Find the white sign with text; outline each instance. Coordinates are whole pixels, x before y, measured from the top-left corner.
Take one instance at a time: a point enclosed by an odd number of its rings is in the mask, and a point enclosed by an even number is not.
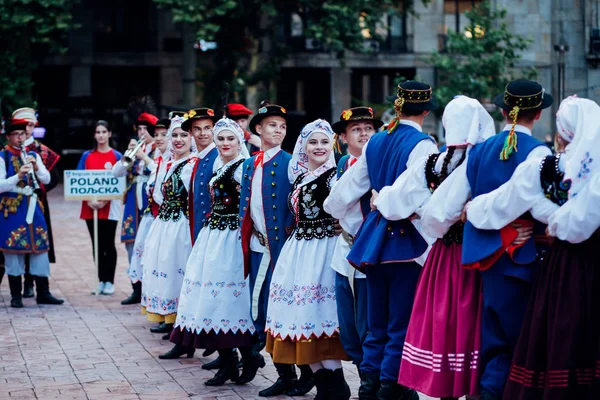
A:
[[[126,184],[126,177],[117,178],[113,176],[111,170],[64,170],[64,195],[66,200],[113,200],[122,199],[124,195]]]

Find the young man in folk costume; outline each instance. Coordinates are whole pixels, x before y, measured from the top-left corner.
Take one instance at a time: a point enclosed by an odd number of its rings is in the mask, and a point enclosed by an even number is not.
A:
[[[22,119],[12,119],[6,130],[8,143],[5,149],[0,152],[0,200],[0,249],[4,254],[11,295],[11,307],[19,308],[23,307],[21,291],[21,276],[25,271],[25,255],[30,254],[30,271],[36,282],[37,304],[62,304],[63,300],[56,299],[50,292],[48,279],[50,270],[48,255],[49,244],[48,233],[41,202],[37,197],[42,185],[50,183],[50,174],[44,165],[40,156],[33,152],[22,153],[26,135],[25,131],[29,121]]]
[[[245,275],[250,277],[251,299],[251,315],[259,336],[259,343],[254,350],[258,352],[264,348],[266,341],[265,327],[270,283],[274,268],[281,250],[293,227],[293,218],[287,203],[291,186],[287,172],[292,156],[282,150],[281,145],[287,133],[287,111],[283,107],[263,101],[257,113],[250,122],[249,127],[250,131],[260,136],[262,150],[244,162],[243,170],[240,215],[242,222],[242,246],[244,254]],[[314,379],[309,365],[301,366],[302,376],[298,381],[294,364],[275,364],[279,377],[274,385],[259,392],[259,396],[268,397],[284,394],[292,396],[302,396],[314,387]]]
[[[47,185],[41,185],[40,198],[43,205],[44,215],[47,224],[49,241],[50,247],[48,253],[48,257],[51,264],[56,262],[49,207],[47,197],[47,193],[54,188],[59,182],[60,177],[59,172],[55,167],[60,159],[59,155],[48,147],[34,139],[33,134],[34,127],[38,125],[37,115],[33,108],[21,108],[13,111],[12,118],[17,119],[23,119],[29,122],[26,128],[26,139],[24,143],[27,152],[34,152],[40,155],[46,169],[50,172],[51,180]],[[29,272],[29,256],[26,256],[26,269],[23,294],[23,298],[29,298],[34,296],[34,280],[32,276]]]
[[[332,260],[332,267],[336,272],[335,289],[340,329],[340,339],[345,350],[359,370],[363,357],[362,345],[368,332],[367,319],[367,292],[365,275],[357,270],[348,263],[347,256],[353,244],[354,238],[364,219],[370,211],[370,201],[371,193],[368,192],[355,204],[351,208],[345,217],[339,221],[343,231],[337,241]],[[361,158],[364,146],[383,124],[380,120],[374,118],[373,110],[369,107],[357,107],[343,111],[338,122],[332,125],[333,129],[347,145],[349,154],[342,157],[338,162],[337,175],[338,179]],[[325,199],[324,208],[328,210],[328,201]]]
[[[121,231],[121,242],[124,243],[128,254],[128,261],[131,262],[136,235],[142,215],[148,204],[148,200],[146,190],[146,186],[151,172],[146,163],[141,157],[134,155],[135,159],[131,162],[122,157],[113,167],[112,172],[115,177],[127,176],[127,188],[124,201],[124,210]],[[132,138],[127,148],[132,151],[142,140],[142,145],[137,151],[145,154],[148,158],[152,159],[154,150],[153,141],[153,135],[158,116],[145,112],[139,115],[136,121],[135,126],[137,134],[137,140]],[[103,287],[99,287],[100,294],[105,294],[110,295],[114,293],[114,285],[108,281]]]
[[[419,398],[415,391],[397,384],[403,346],[421,266],[415,260],[427,251],[429,245],[409,220],[387,221],[376,209],[368,214],[356,237],[348,258],[351,264],[365,271],[367,288],[367,309],[369,333],[363,344],[363,360],[360,366],[361,376],[360,399],[394,399],[411,400]],[[397,96],[389,96],[388,100],[394,102],[396,116],[386,131],[376,133],[363,148],[363,156],[341,178],[331,192],[326,209],[336,218],[343,220],[355,204],[372,189],[379,191],[385,186],[392,185],[405,170],[422,158],[438,151],[435,143],[421,128],[427,114],[437,106],[429,86],[421,82],[405,81],[398,85]]]
[[[470,221],[502,219],[502,214],[495,217],[493,213],[477,214],[479,209],[466,212],[469,220],[465,225],[463,243],[462,262],[465,267],[480,269],[483,285],[483,300],[481,362],[483,367],[480,383],[482,395],[481,400],[501,399],[508,374],[513,354],[521,329],[533,282],[537,274],[538,254],[543,246],[535,244],[535,236],[519,246],[510,245],[517,231],[513,228],[534,227],[534,219],[529,211],[515,221],[518,225],[509,226],[499,230],[479,230]],[[518,80],[508,84],[504,93],[494,98],[494,103],[503,110],[507,123],[503,131],[483,143],[473,147],[464,168],[459,168],[449,179],[460,181],[459,186],[467,188],[461,195],[468,199],[494,191],[509,180],[518,166],[526,160],[543,158],[551,154],[551,150],[540,141],[532,137],[532,128],[541,115],[542,110],[552,105],[553,100],[536,81]]]

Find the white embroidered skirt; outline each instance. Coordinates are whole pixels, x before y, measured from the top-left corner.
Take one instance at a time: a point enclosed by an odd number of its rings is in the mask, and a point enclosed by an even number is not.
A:
[[[134,249],[131,261],[127,273],[132,283],[136,283],[142,280],[143,274],[142,258],[144,250],[146,239],[151,226],[154,220],[154,216],[150,212],[144,214],[140,223],[134,244]]]
[[[335,271],[330,267],[337,237],[326,237],[322,239],[298,240],[292,235],[285,243],[276,265],[271,282],[267,315],[266,330],[274,337],[279,337],[283,340],[290,339],[294,341],[309,338],[312,334],[319,338],[323,335],[331,336],[335,333],[339,333],[339,327],[335,291]]]
[[[188,258],[192,248],[189,222],[187,218],[182,217],[177,221],[164,221],[157,217],[153,222],[146,239],[144,252],[142,256],[143,271],[142,298],[142,306],[146,308],[145,312],[162,315],[176,314],[179,302],[179,296]]]
[[[253,334],[255,330],[250,313],[250,291],[248,283],[244,276],[243,257],[239,229],[234,230],[228,229],[223,230],[211,229],[207,226],[201,229],[190,255],[180,296],[178,315],[175,325],[181,330],[187,329],[196,334],[213,332],[218,334],[231,332],[235,334],[239,332],[244,333],[249,332]]]

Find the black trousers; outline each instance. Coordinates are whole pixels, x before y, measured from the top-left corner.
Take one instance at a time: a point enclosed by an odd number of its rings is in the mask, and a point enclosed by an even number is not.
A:
[[[114,279],[117,260],[117,251],[115,245],[115,237],[118,221],[103,219],[98,219],[98,276],[100,282],[107,282],[114,283]],[[85,219],[86,223],[93,245],[93,224],[94,226],[93,219]]]

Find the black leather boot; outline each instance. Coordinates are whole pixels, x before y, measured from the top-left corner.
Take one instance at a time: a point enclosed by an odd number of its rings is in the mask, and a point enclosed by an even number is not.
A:
[[[173,325],[174,324],[167,324],[163,322],[160,323],[160,324],[154,327],[150,328],[150,331],[153,333],[169,333],[172,331]]]
[[[285,394],[294,387],[297,381],[297,377],[294,364],[288,364],[274,363],[279,376],[276,382],[270,387],[259,392],[259,396],[264,397],[271,397],[280,395]]]
[[[358,395],[360,400],[377,400],[377,393],[380,386],[380,382],[379,373],[365,372],[360,373],[361,378],[361,382]]]
[[[2,266],[0,266],[0,284],[2,283],[4,275],[5,275],[5,268],[2,264]]]
[[[203,364],[201,368],[205,370],[210,370],[219,369],[221,364],[221,362],[220,357],[217,357],[216,359],[212,361],[205,364]]]
[[[21,289],[22,291],[22,280],[21,276],[10,276],[9,274],[8,278],[11,296],[11,307],[16,308],[23,308]]]
[[[33,298],[34,296],[34,277],[30,274],[27,271],[24,276],[24,281],[23,298]]]
[[[333,400],[331,388],[328,382],[332,379],[332,371],[323,368],[315,372],[314,374],[316,386],[316,395],[313,400]]]
[[[351,392],[349,387],[345,379],[342,367],[333,371],[332,372],[329,379],[326,382],[330,390],[330,397],[327,399],[336,400],[349,400],[351,396]]]
[[[242,358],[242,373],[236,381],[237,384],[245,384],[250,382],[254,379],[259,368],[263,368],[266,364],[263,356],[259,353],[255,351],[253,346],[239,348]]]
[[[192,358],[195,352],[195,348],[190,348],[175,344],[173,348],[171,350],[164,354],[158,356],[159,359],[175,359],[180,357],[185,354],[187,358]]]
[[[49,288],[49,281],[47,277],[35,276],[34,277],[36,283],[37,293],[36,300],[37,304],[42,304],[59,305],[64,303],[64,300],[56,298],[50,293]]]
[[[229,380],[236,381],[239,377],[239,371],[237,365],[239,361],[237,352],[233,349],[225,349],[223,350],[218,350],[219,356],[221,360],[221,366],[213,378],[210,379],[204,383],[207,386],[220,386],[224,384]]]
[[[301,375],[297,382],[293,385],[292,389],[289,390],[285,393],[289,396],[295,397],[298,396],[302,396],[306,394],[315,387],[316,383],[315,381],[315,377],[309,365],[297,365],[301,372]]]
[[[389,380],[381,381],[381,385],[377,393],[377,400],[419,400],[418,394],[415,390],[407,388],[399,384],[395,381]]]
[[[122,306],[123,305],[128,305],[141,303],[142,284],[141,280],[137,282],[132,284],[133,291],[131,295],[127,298],[121,301]]]

